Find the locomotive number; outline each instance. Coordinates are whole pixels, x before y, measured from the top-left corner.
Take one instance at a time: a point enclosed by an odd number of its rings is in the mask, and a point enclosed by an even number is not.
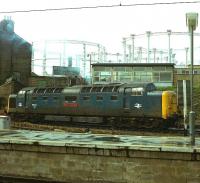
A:
[[[64,106],[65,107],[78,107],[78,103],[66,103],[65,101]]]

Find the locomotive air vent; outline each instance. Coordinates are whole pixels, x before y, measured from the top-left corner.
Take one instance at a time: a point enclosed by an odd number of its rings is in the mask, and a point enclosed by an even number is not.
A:
[[[35,88],[33,92],[35,94],[44,94],[57,93],[61,93],[63,89],[64,88]]]

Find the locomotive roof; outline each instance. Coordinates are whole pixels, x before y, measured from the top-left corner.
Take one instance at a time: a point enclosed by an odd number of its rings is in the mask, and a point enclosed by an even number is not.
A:
[[[152,83],[111,83],[107,84],[103,84],[85,85],[69,87],[64,88],[63,93],[83,93],[100,92],[115,92],[124,90],[126,88],[143,88],[144,90],[144,91],[148,92],[156,90],[156,88],[154,84]]]
[[[32,90],[34,94],[59,93],[71,93],[76,94],[80,93],[103,92],[115,92],[122,91],[127,88],[143,88],[144,90],[144,91],[148,92],[156,90],[156,88],[154,84],[152,83],[110,83],[108,84],[103,84],[85,85],[80,85],[69,87],[62,88],[46,87],[27,87],[20,90],[23,91],[30,91]]]

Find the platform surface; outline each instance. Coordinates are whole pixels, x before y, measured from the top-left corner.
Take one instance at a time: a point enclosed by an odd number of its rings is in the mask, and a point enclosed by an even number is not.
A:
[[[142,150],[159,151],[182,152],[200,152],[200,139],[199,137],[195,139],[196,141],[195,146],[190,146],[190,137],[182,137],[178,136],[170,137],[146,136],[141,136],[119,135],[93,134],[87,133],[78,133],[58,132],[40,131],[18,130],[0,130],[0,143],[23,144],[33,144],[53,146],[62,146],[85,147],[91,147],[111,149],[133,149]]]

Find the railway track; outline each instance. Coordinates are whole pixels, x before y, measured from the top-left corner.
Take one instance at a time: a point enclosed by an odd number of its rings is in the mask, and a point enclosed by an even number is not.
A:
[[[146,128],[125,127],[115,127],[111,125],[105,124],[100,124],[102,125],[96,124],[83,124],[79,123],[78,125],[72,124],[68,124],[67,126],[61,123],[54,124],[54,125],[50,124],[25,122],[16,121],[12,121],[11,124],[11,128],[14,129],[19,129],[36,130],[57,131],[64,131],[78,133],[94,133],[105,134],[126,135],[138,135],[151,136],[149,135],[156,136],[187,136],[189,131],[185,131],[184,128],[178,128],[158,129],[150,128],[146,129]],[[196,131],[196,135],[200,137],[200,130],[199,127]]]

